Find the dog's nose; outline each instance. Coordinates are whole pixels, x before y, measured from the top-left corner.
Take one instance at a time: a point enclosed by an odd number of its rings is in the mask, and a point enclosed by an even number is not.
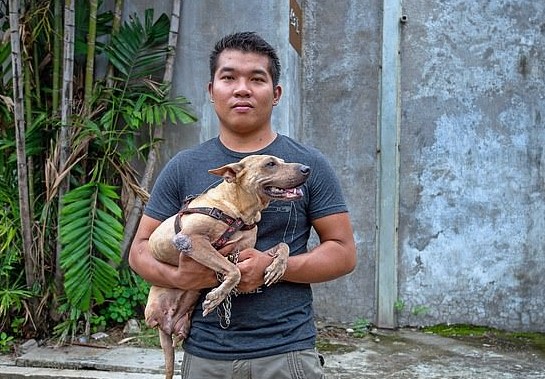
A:
[[[310,173],[310,167],[309,167],[305,165],[301,165],[300,168],[300,172],[304,175],[309,175]]]

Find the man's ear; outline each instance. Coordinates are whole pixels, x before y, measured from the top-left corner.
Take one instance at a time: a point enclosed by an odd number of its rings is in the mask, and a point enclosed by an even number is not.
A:
[[[277,104],[279,103],[282,93],[282,87],[279,85],[277,85],[273,90],[274,95],[273,100],[273,106],[279,105]]]
[[[224,178],[224,180],[230,183],[234,182],[236,179],[237,174],[242,170],[243,166],[243,165],[237,162],[237,163],[228,164],[218,168],[209,170],[208,172],[212,174],[220,176]]]

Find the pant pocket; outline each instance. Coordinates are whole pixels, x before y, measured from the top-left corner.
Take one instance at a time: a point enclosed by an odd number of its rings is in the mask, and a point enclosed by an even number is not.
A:
[[[185,379],[189,378],[190,364],[191,359],[191,355],[189,354],[184,353],[184,354],[181,365],[181,379]]]
[[[288,361],[290,368],[292,379],[324,379],[325,377],[321,362],[318,354],[316,350],[310,349],[309,350],[305,350],[288,353]]]

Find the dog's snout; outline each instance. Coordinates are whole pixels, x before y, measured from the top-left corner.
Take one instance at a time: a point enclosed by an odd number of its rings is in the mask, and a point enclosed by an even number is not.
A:
[[[310,167],[309,167],[305,165],[301,165],[299,169],[300,169],[300,172],[304,175],[309,175],[310,173]]]

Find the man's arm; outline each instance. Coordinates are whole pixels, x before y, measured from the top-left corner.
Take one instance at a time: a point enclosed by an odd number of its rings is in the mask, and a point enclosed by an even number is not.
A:
[[[287,269],[282,280],[300,283],[317,283],[332,280],[347,274],[354,270],[356,263],[356,251],[352,227],[348,213],[339,213],[320,218],[314,221],[313,225],[320,239],[320,244],[308,252],[294,256],[289,256]],[[239,289],[244,292],[253,290],[264,284],[264,270],[272,261],[271,257],[254,249],[247,249],[241,252],[238,265],[243,275],[239,284]]]
[[[155,229],[159,226],[161,222],[145,215],[143,215],[130,250],[129,259],[129,263],[132,269],[144,279],[154,285],[170,288],[178,288],[186,290],[192,290],[213,287],[217,285],[217,281],[215,273],[211,270],[201,265],[192,259],[180,254],[180,262],[178,267],[160,262],[153,258],[149,246],[149,238]]]
[[[319,218],[313,222],[313,226],[319,236],[320,244],[306,253],[294,256],[290,256],[287,269],[283,277],[283,280],[300,283],[318,283],[332,280],[347,274],[353,271],[356,265],[356,249],[354,240],[352,227],[348,213],[339,213]]]

